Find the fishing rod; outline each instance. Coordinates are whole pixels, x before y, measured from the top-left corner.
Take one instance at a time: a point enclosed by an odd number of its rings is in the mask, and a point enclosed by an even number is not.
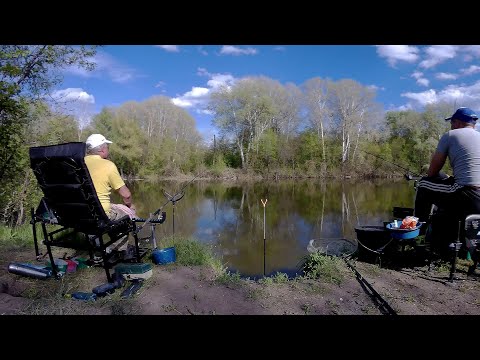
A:
[[[407,174],[405,174],[405,178],[408,180],[413,180],[416,178],[421,178],[422,176],[412,172],[408,169],[397,164],[393,162],[391,162],[375,154],[370,153],[362,149],[358,149],[361,151],[367,154],[377,158],[385,162],[398,167],[399,168],[407,172]]]
[[[377,306],[382,313],[388,315],[398,315],[395,311],[382,297],[372,286],[359,272],[353,264],[348,260],[357,250],[350,249],[344,244],[340,247],[337,248],[337,251],[333,250],[329,255],[328,252],[328,244],[326,248],[318,247],[314,247],[312,239],[306,249],[310,252],[323,254],[324,256],[337,257],[344,260],[348,268],[350,268],[354,273],[358,281],[367,294],[370,296]],[[351,244],[351,241],[347,239],[324,238],[320,240],[339,240],[346,241]],[[351,252],[349,251],[354,250]]]
[[[178,192],[173,195],[171,195],[163,190],[164,195],[169,199],[154,212],[150,214],[149,218],[145,220],[143,219],[135,219],[140,222],[144,222],[143,225],[136,228],[135,233],[139,233],[147,223],[151,222],[155,216],[159,216],[158,215],[169,202],[173,203],[180,200],[185,194],[183,192],[187,186],[191,183],[198,177],[204,173],[202,173],[195,176],[182,187]]]
[[[350,255],[343,258],[348,267],[353,271],[357,279],[365,290],[366,287],[372,293],[368,295],[370,295],[379,306],[380,311],[381,311],[387,315],[398,315],[395,311],[382,297],[371,285],[358,271],[353,264],[350,263],[347,259]]]

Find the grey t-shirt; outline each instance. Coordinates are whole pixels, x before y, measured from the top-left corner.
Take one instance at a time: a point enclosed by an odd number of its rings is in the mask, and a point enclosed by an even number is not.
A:
[[[463,185],[471,185],[480,186],[480,132],[470,128],[461,128],[448,131],[442,136],[437,147],[437,151],[448,155],[456,183]]]

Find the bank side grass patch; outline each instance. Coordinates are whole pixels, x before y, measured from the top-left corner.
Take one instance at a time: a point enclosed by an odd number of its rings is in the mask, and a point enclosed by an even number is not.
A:
[[[341,267],[342,260],[339,258],[326,255],[317,252],[306,256],[303,261],[301,268],[303,272],[305,278],[310,279],[321,279],[327,282],[339,285],[341,284],[344,278],[343,277]]]
[[[29,224],[22,224],[24,225],[13,227],[0,225],[0,247],[4,248],[33,247],[33,239],[32,226]]]

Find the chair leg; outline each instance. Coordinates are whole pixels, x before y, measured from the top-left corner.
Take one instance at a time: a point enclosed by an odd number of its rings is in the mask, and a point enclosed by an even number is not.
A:
[[[39,249],[37,236],[36,229],[36,221],[35,217],[34,208],[31,208],[31,221],[33,234],[34,244],[35,249],[36,259],[39,260],[41,253],[40,255]]]
[[[48,234],[45,223],[43,221],[42,224],[42,230],[44,237],[44,245],[45,243],[47,249],[47,253],[49,257],[51,266],[52,266],[52,272],[55,278],[59,279],[59,273],[54,261],[52,251],[49,240],[48,239]]]
[[[460,238],[460,235],[462,227],[462,222],[460,219],[459,224],[458,230],[457,241],[454,243],[450,244],[450,248],[453,252],[453,256],[452,256],[450,273],[449,280],[451,282],[453,281],[455,272],[456,272],[456,266],[458,255],[458,253],[462,245]]]
[[[112,283],[113,281],[113,279],[110,273],[109,267],[105,260],[105,256],[104,259],[104,269],[106,273],[108,283]]]
[[[45,245],[46,245],[47,251],[52,269],[53,276],[57,279],[60,277],[59,274],[57,267],[54,260],[51,247],[48,241],[47,241]]]
[[[137,233],[134,233],[135,247],[136,255],[136,259],[139,264],[141,261],[140,249],[139,245],[139,241]]]
[[[434,255],[434,245],[432,242],[432,231],[431,222],[427,222],[426,226],[425,235],[425,249],[427,256],[427,261],[428,271],[432,271],[432,266]],[[429,220],[431,221],[431,217]]]

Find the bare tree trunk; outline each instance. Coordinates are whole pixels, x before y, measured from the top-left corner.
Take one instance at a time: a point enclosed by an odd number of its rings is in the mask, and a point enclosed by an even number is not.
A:
[[[323,226],[324,213],[325,201],[325,196],[326,190],[325,188],[323,192],[322,205],[321,219],[320,228],[320,235],[322,234]]]
[[[241,158],[242,165],[242,169],[245,169],[246,167],[245,155],[244,154],[243,147],[242,143],[240,139],[237,139],[237,145],[239,149]]]
[[[323,164],[322,171],[325,171],[326,169],[326,156],[325,143],[324,134],[323,123],[321,120],[320,124],[321,130],[321,136],[322,150],[322,154]]]
[[[360,133],[362,128],[363,122],[363,118],[365,111],[366,110],[361,110],[360,115],[360,119],[358,127],[357,134],[356,142],[352,157],[352,161],[355,159],[356,151],[358,147]]]
[[[342,164],[345,163],[348,158],[348,153],[350,145],[350,137],[347,130],[345,124],[342,128]]]
[[[23,191],[19,194],[21,194],[19,201],[18,208],[18,216],[16,220],[16,225],[18,226],[22,224],[23,223],[24,211],[24,206],[25,200],[27,196],[29,183],[30,183],[30,177],[29,172],[26,172],[25,175],[23,185]]]

